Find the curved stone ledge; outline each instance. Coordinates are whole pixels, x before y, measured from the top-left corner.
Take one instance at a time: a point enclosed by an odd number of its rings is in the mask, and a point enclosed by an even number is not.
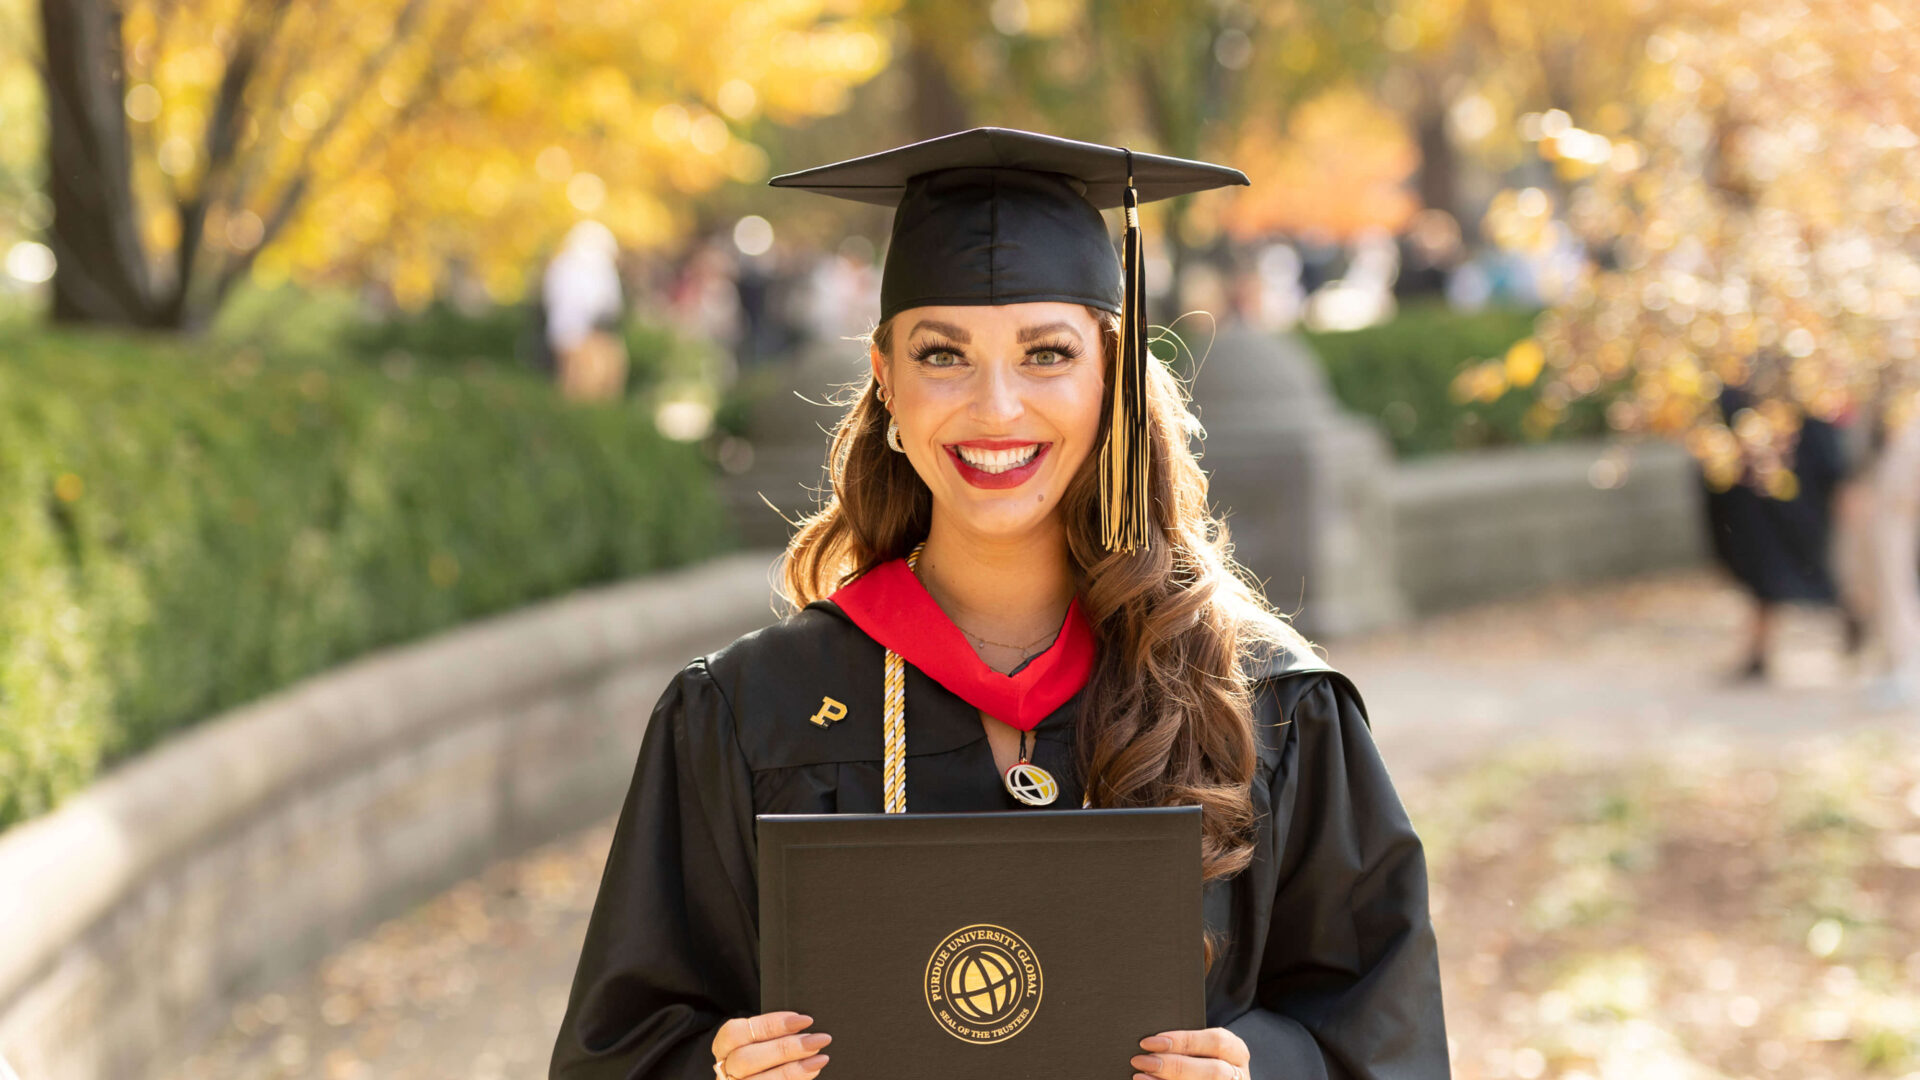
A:
[[[191,729],[104,777],[53,813],[0,834],[0,1055],[32,1080],[134,1080],[220,1022],[230,1001],[304,967],[375,923],[500,858],[607,816],[618,808],[651,707],[674,672],[688,660],[775,619],[771,581],[777,553],[755,551],[649,579],[576,594],[363,658]]]
[[[1703,489],[1692,458],[1683,447],[1662,441],[1585,440],[1440,455],[1397,465],[1390,475],[1398,585],[1418,615],[1511,596],[1551,585],[1600,580],[1696,565],[1710,558]]]

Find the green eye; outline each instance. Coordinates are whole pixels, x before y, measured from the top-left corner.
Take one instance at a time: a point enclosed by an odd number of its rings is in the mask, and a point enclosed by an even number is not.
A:
[[[1066,358],[1063,354],[1055,350],[1041,350],[1030,354],[1030,358],[1038,362],[1040,366],[1055,366],[1065,362]]]
[[[956,366],[960,361],[958,354],[949,349],[939,348],[923,348],[912,353],[911,356],[914,361],[923,365],[938,368]]]

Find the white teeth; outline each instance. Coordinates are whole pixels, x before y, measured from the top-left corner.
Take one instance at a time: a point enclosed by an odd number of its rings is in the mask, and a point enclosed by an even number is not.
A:
[[[988,473],[1000,473],[1029,464],[1040,449],[1038,443],[1016,448],[993,450],[964,446],[955,446],[956,451],[969,465]]]

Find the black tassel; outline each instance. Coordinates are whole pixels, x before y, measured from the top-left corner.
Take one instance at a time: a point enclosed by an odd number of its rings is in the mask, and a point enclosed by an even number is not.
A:
[[[1143,244],[1131,157],[1128,151],[1128,176],[1124,199],[1126,226],[1123,243],[1123,302],[1120,355],[1116,363],[1109,436],[1101,461],[1103,542],[1110,553],[1145,550],[1148,545],[1148,483],[1150,452],[1146,398],[1147,365],[1151,358],[1147,348]]]

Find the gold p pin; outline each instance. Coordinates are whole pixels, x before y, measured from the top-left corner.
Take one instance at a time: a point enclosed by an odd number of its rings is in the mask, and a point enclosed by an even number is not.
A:
[[[847,713],[847,709],[845,705],[837,700],[823,695],[822,705],[819,710],[809,718],[810,722],[823,728],[827,727],[833,722],[843,719]]]

